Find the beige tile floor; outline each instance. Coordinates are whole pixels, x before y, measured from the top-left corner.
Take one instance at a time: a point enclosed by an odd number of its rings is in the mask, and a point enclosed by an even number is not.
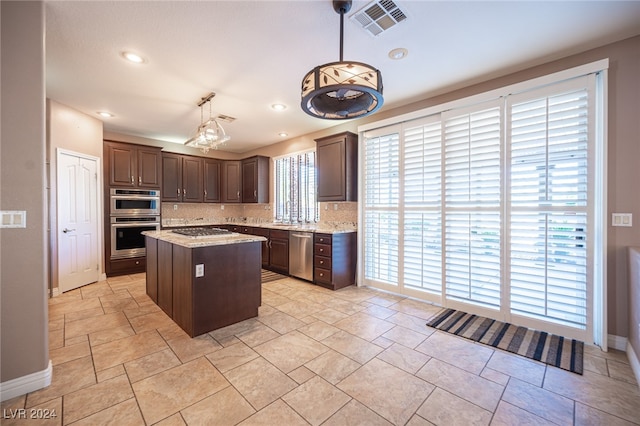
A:
[[[580,376],[425,327],[425,320],[438,310],[428,304],[371,289],[353,287],[333,292],[290,278],[263,284],[263,303],[258,317],[191,339],[145,295],[145,275],[141,274],[109,279],[53,298],[49,303],[50,357],[53,363],[53,381],[50,387],[2,403],[4,424],[149,425],[413,425],[623,425],[640,424],[640,392],[625,354],[614,350],[606,354],[593,347],[586,348],[585,373]],[[55,412],[56,417],[48,420],[11,420],[7,414],[25,408],[29,412]]]

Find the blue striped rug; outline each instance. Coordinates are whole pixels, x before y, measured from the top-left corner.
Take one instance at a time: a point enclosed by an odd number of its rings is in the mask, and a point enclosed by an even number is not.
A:
[[[425,325],[456,335],[529,358],[579,374],[583,374],[583,362],[584,342],[522,327],[451,309],[444,309],[429,321]]]

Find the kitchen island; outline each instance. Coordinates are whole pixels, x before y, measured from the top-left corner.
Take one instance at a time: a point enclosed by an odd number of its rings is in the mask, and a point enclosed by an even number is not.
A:
[[[216,235],[181,235],[169,230],[144,232],[146,244],[146,291],[150,298],[186,332],[192,337],[257,316],[258,308],[261,304],[261,245],[264,237],[227,232],[221,232]]]

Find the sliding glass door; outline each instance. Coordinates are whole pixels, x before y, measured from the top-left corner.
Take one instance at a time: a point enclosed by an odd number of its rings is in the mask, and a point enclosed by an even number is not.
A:
[[[446,306],[585,340],[592,336],[593,289],[596,284],[591,266],[604,249],[594,245],[599,230],[595,225],[597,198],[595,171],[599,166],[594,155],[597,147],[595,77],[587,75],[543,87],[502,96],[462,108],[455,108],[364,132],[361,147],[363,173],[361,219],[362,280],[365,284],[417,297]]]

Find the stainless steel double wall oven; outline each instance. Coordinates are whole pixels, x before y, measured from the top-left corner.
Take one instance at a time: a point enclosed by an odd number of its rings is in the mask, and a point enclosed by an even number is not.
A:
[[[160,230],[160,190],[111,188],[110,193],[111,253],[111,259],[121,259],[145,256],[145,239],[141,232],[152,230]]]

